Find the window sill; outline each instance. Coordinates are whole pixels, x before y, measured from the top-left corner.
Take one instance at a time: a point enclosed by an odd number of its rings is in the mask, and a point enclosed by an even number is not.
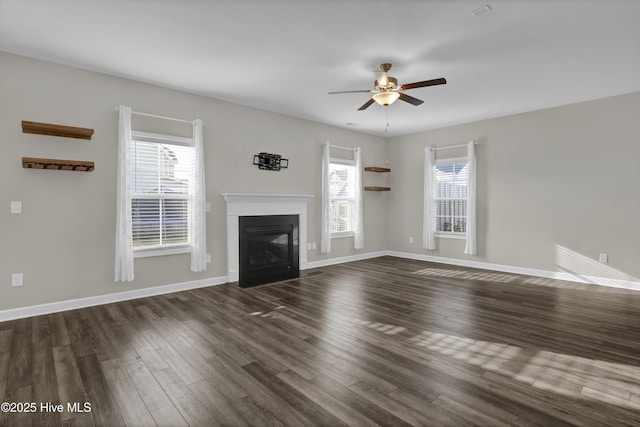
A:
[[[466,238],[466,233],[456,233],[450,232],[452,233],[440,232],[441,233],[436,232],[434,237],[443,238],[465,240]]]
[[[137,258],[142,258],[160,256],[172,255],[190,253],[192,249],[190,245],[175,245],[177,246],[166,247],[146,248],[134,249],[133,254],[134,259]]]
[[[347,231],[343,232],[335,232],[330,234],[330,238],[332,239],[337,238],[343,238],[354,237],[354,232],[350,231]]]

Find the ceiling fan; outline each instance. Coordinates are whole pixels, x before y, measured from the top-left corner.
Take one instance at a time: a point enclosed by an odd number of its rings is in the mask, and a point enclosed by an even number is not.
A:
[[[335,92],[329,92],[329,94],[356,93],[373,93],[372,98],[359,108],[359,111],[364,110],[375,102],[381,105],[386,106],[390,105],[398,99],[400,99],[415,106],[421,105],[424,101],[405,94],[401,92],[405,90],[437,85],[446,84],[445,78],[440,78],[412,83],[402,85],[398,86],[397,79],[388,75],[388,71],[392,68],[392,64],[388,63],[384,63],[380,65],[380,70],[373,70],[376,78],[374,85],[374,89],[370,90],[339,91]]]

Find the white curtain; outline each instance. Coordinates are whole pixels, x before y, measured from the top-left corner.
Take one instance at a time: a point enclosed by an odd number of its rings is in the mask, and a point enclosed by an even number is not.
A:
[[[330,199],[329,176],[330,154],[330,146],[328,141],[323,144],[322,169],[322,180],[321,221],[321,253],[330,253],[331,249],[330,224]]]
[[[356,200],[354,224],[353,231],[354,229],[354,249],[362,249],[364,246],[364,235],[363,228],[364,222],[363,197],[362,174],[363,170],[361,156],[361,149],[357,147],[354,151],[354,156],[356,172],[355,179],[355,200]]]
[[[189,234],[192,240],[191,263],[190,271],[199,272],[206,270],[206,202],[205,179],[203,136],[203,124],[201,119],[197,119],[193,121],[193,137],[195,149],[195,161],[192,169],[191,182],[192,187],[191,190],[192,204],[189,213]]]
[[[134,277],[134,267],[132,241],[132,210],[130,198],[130,157],[131,135],[131,108],[126,106],[120,105],[119,110],[118,158],[117,167],[117,181],[116,204],[117,208],[116,227],[115,270],[115,282],[121,282],[133,281]]]
[[[477,247],[476,236],[477,232],[476,219],[476,166],[475,143],[474,141],[470,141],[467,148],[468,168],[469,183],[468,188],[467,226],[466,233],[466,243],[464,253],[467,254],[473,255],[477,254]]]
[[[423,246],[425,249],[432,250],[436,249],[435,240],[435,212],[434,193],[435,189],[434,185],[435,173],[435,159],[434,150],[430,147],[426,147],[425,152],[424,188],[423,225]]]

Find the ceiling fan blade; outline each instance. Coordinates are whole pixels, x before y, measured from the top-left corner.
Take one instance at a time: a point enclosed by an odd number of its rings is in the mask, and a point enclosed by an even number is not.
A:
[[[337,91],[329,92],[329,94],[335,94],[352,93],[368,93],[373,91],[371,90],[354,90],[352,91]]]
[[[378,70],[374,70],[375,77],[378,84],[378,85],[382,86],[386,86],[389,82],[387,73],[386,71]]]
[[[444,78],[437,78],[439,79],[435,79],[424,81],[406,84],[401,85],[399,89],[400,90],[405,90],[423,87],[430,86],[445,84],[446,84],[446,79]]]
[[[399,93],[399,99],[400,99],[411,104],[415,106],[417,106],[425,102],[421,100],[414,97],[412,97],[403,93]]]
[[[372,97],[371,99],[361,106],[358,110],[359,111],[365,110],[367,108],[374,103],[374,101]]]

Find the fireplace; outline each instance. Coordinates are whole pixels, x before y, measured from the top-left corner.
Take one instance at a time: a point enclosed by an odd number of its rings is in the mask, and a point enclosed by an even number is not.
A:
[[[267,215],[263,216],[239,216],[239,287],[248,287],[290,279],[299,277],[299,238],[298,215]]]
[[[307,267],[307,203],[315,196],[311,195],[285,194],[258,194],[236,193],[222,193],[227,205],[227,273],[229,282],[240,281],[240,238],[239,231],[240,218],[245,217],[295,215],[298,219],[298,251],[292,256],[297,257],[299,271]]]

